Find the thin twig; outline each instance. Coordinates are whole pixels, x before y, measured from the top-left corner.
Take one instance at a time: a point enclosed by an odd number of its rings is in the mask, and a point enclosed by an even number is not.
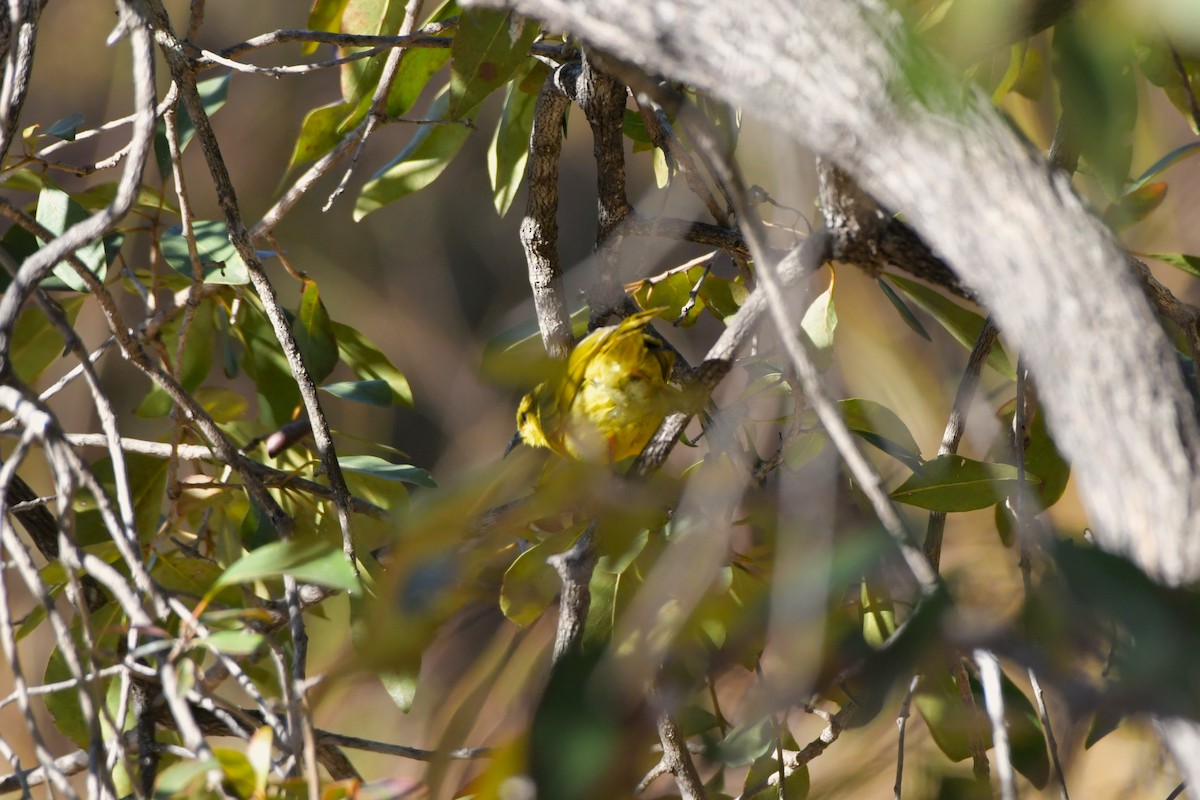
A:
[[[905,754],[905,743],[907,728],[907,722],[910,717],[911,703],[920,679],[919,675],[914,675],[911,679],[900,708],[897,718],[898,733],[896,775],[894,786],[894,800],[902,800],[902,790]]]
[[[960,381],[953,405],[938,452],[938,456],[956,453],[966,426],[966,422],[978,385],[982,369],[998,337],[998,330],[989,317],[985,322],[974,345]],[[946,517],[946,512],[934,511],[930,513],[923,547],[926,557],[935,570],[939,568]]]

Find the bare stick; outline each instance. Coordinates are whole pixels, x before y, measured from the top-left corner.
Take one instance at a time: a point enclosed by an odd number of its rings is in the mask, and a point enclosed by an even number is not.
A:
[[[675,721],[666,711],[661,711],[657,719],[657,728],[663,747],[663,763],[666,770],[674,776],[683,800],[703,800],[706,795],[703,785],[690,755],[687,751],[686,743]]]
[[[910,714],[911,702],[921,677],[914,675],[910,682],[899,711],[897,719],[898,733],[896,774],[894,786],[894,800],[901,800],[905,753],[905,743],[907,724]]]
[[[974,659],[979,669],[987,712],[990,721],[1000,783],[1002,800],[1016,800],[1017,796],[1014,771],[1011,759],[1011,751],[1005,719],[1005,712],[1002,691],[1002,676],[999,662],[995,655],[983,649],[977,649],[974,653]]]
[[[520,238],[525,251],[535,310],[544,346],[549,356],[561,360],[566,359],[574,343],[562,280],[562,270],[557,250],[558,168],[562,145],[562,126],[580,69],[578,65],[567,64],[547,75],[535,107],[526,172],[528,190],[526,212],[520,227]]]

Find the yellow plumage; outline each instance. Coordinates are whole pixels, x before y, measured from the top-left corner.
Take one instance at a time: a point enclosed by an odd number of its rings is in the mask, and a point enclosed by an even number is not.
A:
[[[668,383],[675,356],[658,338],[646,331],[657,310],[634,313],[617,325],[597,329],[580,341],[569,357],[563,377],[539,385],[522,399],[517,412],[518,437],[528,445],[548,448],[561,455],[593,463],[612,463],[640,453],[672,406],[673,389]]]

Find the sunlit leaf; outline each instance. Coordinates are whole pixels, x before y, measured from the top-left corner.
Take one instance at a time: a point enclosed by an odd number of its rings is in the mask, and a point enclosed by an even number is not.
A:
[[[347,0],[314,0],[309,16],[307,27],[309,30],[333,32],[338,30],[343,11],[347,4]],[[302,51],[303,55],[310,55],[316,51],[319,45],[315,42],[309,42],[304,44]]]
[[[459,119],[471,113],[483,99],[510,79],[516,70],[528,57],[529,49],[540,30],[538,25],[508,10],[469,8],[461,14],[451,50],[452,59],[449,98],[446,115],[448,119]]]
[[[472,131],[464,124],[423,124],[407,145],[395,159],[374,175],[361,191],[355,205],[354,218],[357,222],[370,213],[423,188],[436,180],[457,154]],[[448,120],[449,93],[443,92],[431,105],[428,116],[432,120]],[[470,112],[465,118],[470,119]]]
[[[251,655],[261,647],[265,640],[265,635],[249,630],[221,630],[212,633],[203,640],[205,644],[217,651],[231,656],[242,657]]]
[[[1127,192],[1106,208],[1103,215],[1105,222],[1115,231],[1120,231],[1144,219],[1163,203],[1167,194],[1167,183],[1159,181],[1145,184],[1136,189]]]
[[[897,501],[929,510],[950,513],[986,508],[1000,501],[1019,486],[1016,468],[1010,465],[981,462],[948,453],[926,462],[907,480],[890,494]],[[1034,476],[1026,476],[1032,482]]]
[[[402,482],[427,488],[436,488],[437,484],[426,470],[409,465],[402,465],[394,464],[376,456],[361,455],[339,457],[338,461],[342,469],[365,473],[389,480]]]
[[[330,542],[310,537],[273,542],[257,548],[227,568],[215,582],[213,590],[226,586],[290,575],[298,580],[350,592],[358,592],[359,580],[339,547]]]
[[[1150,253],[1146,257],[1162,261],[1194,276],[1200,277],[1200,256],[1191,255],[1180,253]]]
[[[354,111],[354,106],[347,103],[332,103],[311,109],[305,116],[301,124],[301,128],[287,166],[287,173],[299,165],[318,159],[333,149],[341,139],[340,129],[349,114]]]
[[[803,316],[800,327],[808,337],[814,348],[814,361],[820,371],[825,371],[832,365],[834,334],[838,320],[833,300],[833,292],[835,284],[835,274],[831,269],[829,287],[815,298]]]
[[[84,114],[76,112],[69,115],[55,122],[46,130],[46,134],[52,136],[69,141],[74,141],[78,128],[84,123],[85,119]]]
[[[206,115],[211,117],[226,103],[232,71],[216,77],[197,82],[196,86]],[[169,146],[166,139],[166,124],[160,119],[156,128],[154,142],[155,156],[161,175],[168,178],[172,173],[172,169]],[[179,152],[183,154],[195,133],[195,125],[182,99],[177,101],[177,128],[179,143]]]
[[[193,231],[200,260],[204,270],[204,282],[209,284],[228,285],[242,285],[249,282],[249,275],[245,264],[230,240],[224,222],[212,220],[193,221]],[[164,257],[170,266],[189,280],[193,278],[192,263],[186,239],[183,235],[181,226],[172,226],[165,231],[160,241],[160,247]],[[260,253],[260,257],[270,255],[270,253]]]
[[[505,105],[488,150],[488,171],[491,182],[494,206],[501,217],[505,216],[523,179],[529,148],[529,141],[537,95],[520,91],[516,81],[510,83],[506,93]]]
[[[363,381],[383,380],[387,383],[392,393],[391,403],[398,405],[412,406],[413,400],[410,387],[405,377],[388,359],[370,339],[350,326],[335,322],[331,324],[337,341],[341,359]]]
[[[39,195],[36,214],[36,221],[57,237],[77,223],[89,218],[88,212],[66,193],[61,190],[45,187]],[[97,241],[74,251],[74,255],[101,283],[105,280],[107,268],[115,258],[119,246],[106,248],[104,241]],[[69,289],[80,292],[88,292],[88,286],[72,266],[64,260],[53,266],[53,275],[42,281],[41,288],[55,290]]]
[[[387,114],[398,117],[409,111],[427,88],[431,78],[437,74],[451,57],[451,48],[413,48],[406,52],[387,98]],[[445,2],[431,14],[425,24],[445,21],[461,13],[456,2]]]
[[[255,791],[256,779],[254,768],[245,754],[238,750],[224,747],[213,747],[212,751],[219,764],[224,785],[228,785],[236,797],[251,797]]]

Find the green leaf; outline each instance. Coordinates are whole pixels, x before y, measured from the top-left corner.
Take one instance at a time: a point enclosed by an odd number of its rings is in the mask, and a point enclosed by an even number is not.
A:
[[[212,751],[220,766],[224,785],[228,786],[236,797],[250,797],[254,795],[256,784],[256,778],[254,768],[245,754],[232,748],[214,747]]]
[[[316,31],[334,32],[338,30],[343,11],[347,4],[347,0],[315,0],[310,11],[307,28]],[[312,55],[320,45],[316,42],[309,42],[304,44],[301,52],[305,55]]]
[[[392,404],[401,405],[409,407],[413,405],[411,390],[405,377],[367,337],[348,325],[333,322],[333,330],[337,340],[341,359],[360,378],[367,381],[374,380],[386,381],[392,392]]]
[[[1026,473],[1040,482],[1030,487],[1033,491],[1033,498],[1039,511],[1054,505],[1063,495],[1070,476],[1070,466],[1058,450],[1052,438],[1043,413],[1037,413],[1029,424],[1029,440],[1024,449]],[[1013,451],[1011,445],[1011,435],[1013,415],[1011,400],[1005,412],[998,415],[1001,429],[987,455],[990,460],[1006,463],[1013,463]]]
[[[313,381],[319,383],[329,376],[338,363],[338,343],[328,314],[321,300],[317,282],[305,279],[299,309],[292,326],[297,346]]]
[[[224,222],[212,220],[200,220],[192,223],[198,254],[204,270],[204,283],[218,285],[243,285],[249,283],[249,275],[246,265],[231,242]],[[183,235],[181,226],[170,226],[159,241],[162,254],[170,266],[190,281],[193,277],[192,264],[186,239]],[[260,253],[260,257],[271,253]]]
[[[770,718],[764,718],[734,728],[717,747],[714,755],[719,762],[728,766],[741,766],[752,762],[765,754],[774,744],[774,726]]]
[[[1132,134],[1137,115],[1137,94],[1133,63],[1133,51],[1127,30],[1117,29],[1099,15],[1081,12],[1067,16],[1055,26],[1053,41],[1053,71],[1058,81],[1064,122],[1071,130],[1086,131],[1087,135],[1077,137],[1080,153],[1110,195],[1119,196],[1127,180],[1132,154]]]
[[[409,111],[428,87],[431,79],[440,72],[451,56],[451,48],[414,48],[406,51],[395,79],[388,94],[386,108],[389,116],[398,117]],[[441,21],[458,13],[457,4],[448,2],[430,18],[429,22]]]
[[[935,743],[947,757],[954,761],[960,761],[970,757],[969,732],[972,722],[968,716],[958,689],[948,670],[942,669],[934,676],[923,676],[913,702],[924,719]],[[1009,678],[1002,673],[1002,695],[1011,751],[1010,761],[1016,769],[1038,789],[1044,788],[1049,779],[1050,767],[1045,741],[1037,714],[1031,702]],[[981,711],[975,722],[987,748],[992,746],[991,730],[982,714],[985,704],[982,688],[974,675],[968,675],[976,707]]]
[[[287,166],[287,173],[297,166],[317,159],[329,152],[337,145],[341,138],[340,130],[348,116],[355,111],[355,106],[348,103],[338,102],[311,109],[305,116],[290,159]],[[355,119],[355,125],[361,115]]]
[[[1200,142],[1194,141],[1185,144],[1173,150],[1161,158],[1130,184],[1126,190],[1126,194],[1135,192],[1147,184],[1153,181],[1174,164],[1200,152]]]
[[[264,634],[242,629],[244,630],[221,630],[212,633],[203,640],[208,646],[221,653],[237,657],[245,657],[254,654],[262,645],[265,640]]]
[[[894,605],[890,596],[883,592],[878,591],[878,587],[872,586],[866,579],[860,583],[860,611],[862,618],[863,639],[872,647],[879,648],[896,632],[896,618]]]
[[[185,391],[193,392],[201,385],[209,373],[213,359],[213,344],[215,336],[215,321],[212,304],[205,303],[194,316],[188,334],[181,362],[177,367],[175,373]],[[136,415],[145,418],[155,418],[167,415],[174,404],[167,392],[155,383],[135,411]],[[160,335],[172,360],[178,348],[179,329],[182,321],[181,317],[167,324]]]
[[[968,349],[972,349],[984,325],[984,318],[974,312],[964,308],[937,292],[923,285],[891,273],[885,273],[888,279],[898,287],[936,320],[961,344]],[[996,342],[987,361],[988,365],[1010,380],[1015,380],[1015,370],[1000,344]]]
[[[339,382],[318,387],[322,390],[340,398],[377,406],[386,407],[393,404],[394,396],[391,386],[386,381],[377,379],[372,380]]]
[[[1172,45],[1178,45],[1179,41],[1171,42],[1174,37],[1156,36],[1142,43],[1136,49],[1139,65],[1143,73],[1151,83],[1163,89],[1165,93],[1195,134],[1200,135],[1200,128],[1191,111],[1194,87],[1200,86],[1200,62],[1194,52],[1189,53],[1184,50],[1173,51]],[[1181,60],[1186,77],[1186,85],[1175,61],[1177,55]]]
[[[580,535],[586,525],[575,525],[531,546],[518,556],[505,572],[500,592],[500,607],[505,616],[518,625],[526,626],[538,619],[561,590],[561,580],[555,570],[547,562],[548,558],[569,548]]]
[[[361,191],[357,200],[353,216],[356,222],[376,210],[423,188],[436,180],[457,154],[472,131],[465,124],[427,124],[421,126],[408,144],[395,159],[374,175]],[[445,120],[450,96],[444,90],[433,102],[429,111],[430,120]]]
[[[223,107],[227,100],[229,84],[233,75],[232,71],[219,76],[198,82],[196,86],[206,115],[210,117]],[[181,101],[178,123],[179,140],[179,147],[181,154],[190,142],[195,132],[194,123]]]
[[[84,718],[77,689],[72,688],[46,695],[43,702],[53,719],[56,730],[80,747],[87,748],[92,742],[91,731]],[[118,637],[117,630],[124,620],[118,604],[110,604],[94,612],[89,621],[93,635],[93,644],[96,648],[110,651],[116,648]],[[48,659],[44,674],[44,683],[54,683],[72,679],[70,669],[60,647],[55,647]],[[88,652],[83,636],[80,623],[77,618],[71,625],[69,637],[76,654]],[[108,683],[114,679],[108,678],[97,682],[94,697],[104,697]],[[86,673],[88,669],[86,659],[83,668]],[[97,639],[96,632],[104,632]]]
[[[814,348],[814,361],[821,372],[825,371],[833,364],[833,346],[834,334],[837,324],[837,316],[833,301],[833,293],[835,282],[835,275],[831,269],[829,286],[812,303],[806,311],[801,322],[801,328],[808,337]]]
[[[55,122],[46,130],[46,134],[68,141],[74,141],[79,126],[84,123],[85,119],[84,114],[76,112],[69,115]]]
[[[155,782],[155,797],[198,797],[207,798],[211,796],[200,792],[207,780],[206,775],[209,771],[220,767],[219,761],[215,758],[200,760],[185,760],[177,762],[159,772]]]
[[[1162,204],[1166,197],[1168,188],[1167,183],[1159,181],[1142,185],[1136,189],[1127,191],[1105,209],[1102,216],[1104,220],[1114,231],[1119,232],[1144,219]]]
[[[216,77],[198,82],[196,86],[206,115],[210,117],[224,105],[227,99],[229,83],[233,73],[231,71]],[[157,125],[154,143],[156,159],[161,175],[165,178],[172,174],[172,169],[169,146],[166,137],[166,125],[161,119]],[[176,103],[177,111],[177,128],[179,143],[179,153],[183,153],[195,134],[195,125],[184,103],[180,100]]]
[[[255,301],[243,304],[238,324],[230,329],[242,340],[242,369],[253,382],[257,390],[260,420],[264,428],[273,429],[292,420],[300,401],[299,389],[273,330],[262,309]]]
[[[655,275],[633,283],[627,287],[642,309],[661,308],[660,317],[673,322],[679,318],[690,299],[693,290],[702,278],[706,282],[712,278],[711,274],[706,275],[706,265],[711,262],[712,257],[710,253]],[[689,327],[697,321],[704,305],[697,293],[696,301],[683,319],[678,322],[681,327]]]
[[[90,217],[85,209],[64,192],[54,188],[46,187],[40,192],[36,212],[36,221],[57,237],[73,225]],[[105,241],[96,241],[75,251],[74,255],[101,283],[105,280],[107,268],[115,258],[119,246],[106,248]],[[71,265],[64,260],[55,264],[52,276],[48,277],[40,284],[43,289],[88,292],[87,285]]]
[[[63,354],[65,343],[62,336],[40,307],[30,304],[19,315],[14,331],[9,355],[11,363],[19,378],[26,383],[31,383]],[[67,323],[73,325],[83,304],[85,296],[66,298],[61,304]]]
[[[981,462],[948,453],[926,462],[906,481],[891,493],[892,499],[929,510],[949,513],[976,510],[991,506],[1003,499],[1018,487],[1017,470],[1012,465]]]
[[[877,283],[883,293],[899,314],[907,326],[927,341],[932,341],[930,335],[910,308],[881,277]]]
[[[124,453],[126,474],[134,510],[134,522],[139,541],[149,541],[157,529],[162,514],[165,495],[168,460],[140,453]],[[116,496],[116,484],[114,466],[110,458],[106,456],[92,466],[95,476],[111,497]]]
[[[634,151],[646,150],[653,146],[644,118],[639,112],[631,109],[624,109],[623,134],[634,143]]]
[[[837,403],[848,428],[872,445],[915,469],[922,463],[919,447],[906,425],[892,410],[877,402],[861,398],[850,398]]]
[[[216,581],[210,591],[210,595],[220,588],[236,584],[276,578],[287,574],[299,580],[353,593],[360,591],[359,580],[340,548],[327,541],[310,537],[279,541],[264,545],[247,554],[226,569]]]
[[[348,0],[341,13],[341,33],[394,35],[398,32],[403,16],[404,4],[381,0]],[[348,103],[357,104],[359,100],[372,94],[378,82],[386,57],[386,52],[367,59],[360,59],[342,64],[340,70],[340,82],[343,98]],[[344,56],[370,48],[358,47],[339,48],[338,54]]]
[[[426,470],[409,465],[397,465],[375,456],[363,455],[339,457],[338,461],[342,469],[371,475],[393,481],[399,481],[428,488],[436,488],[437,484]]]
[[[246,397],[240,393],[225,387],[208,386],[197,389],[193,395],[203,408],[217,423],[224,424],[245,418],[249,408],[249,404]]]
[[[822,452],[828,437],[824,432],[813,432],[800,434],[785,445],[783,456],[784,462],[789,469],[797,470],[810,463]]]
[[[810,791],[810,775],[806,764],[786,776],[782,796],[778,787],[779,764],[776,754],[773,750],[755,760],[747,773],[743,786],[744,790],[741,796],[745,800],[778,800],[781,796],[789,800],[806,800]],[[752,794],[748,794],[750,789],[765,783],[764,788]]]
[[[397,708],[406,713],[410,711],[416,695],[420,669],[419,660],[413,668],[405,670],[383,670],[378,673],[379,680]]]
[[[1153,253],[1145,255],[1146,257],[1162,261],[1193,276],[1200,277],[1200,256],[1190,255],[1179,253]]]
[[[488,150],[488,169],[492,189],[494,206],[499,216],[505,216],[511,205],[524,176],[533,121],[533,114],[538,95],[525,93],[518,88],[518,82],[514,80],[507,88],[504,108]]]
[[[515,71],[528,58],[529,48],[540,32],[540,27],[511,11],[480,8],[469,8],[460,15],[458,27],[451,50],[450,101],[447,110],[447,119],[459,119],[469,114],[491,93],[512,78]]]

